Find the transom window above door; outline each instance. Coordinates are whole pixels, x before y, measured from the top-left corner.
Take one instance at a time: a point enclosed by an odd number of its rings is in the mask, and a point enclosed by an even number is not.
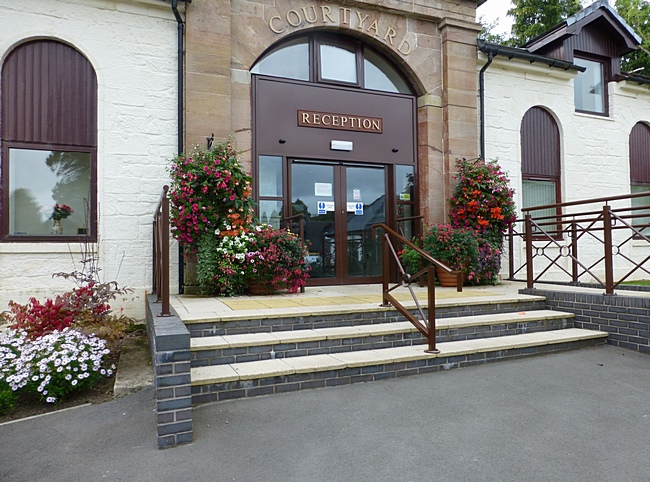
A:
[[[250,71],[256,74],[299,80],[344,85],[366,89],[407,94],[413,93],[403,76],[378,52],[357,40],[344,36],[319,33],[290,39],[277,46],[263,56]]]

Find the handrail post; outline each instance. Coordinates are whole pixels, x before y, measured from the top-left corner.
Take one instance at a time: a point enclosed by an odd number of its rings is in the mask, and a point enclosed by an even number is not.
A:
[[[607,203],[603,207],[603,234],[604,250],[605,272],[605,295],[613,295],[614,293],[613,287],[614,283],[613,270],[613,256],[611,218],[611,208]]]
[[[170,260],[169,237],[169,216],[170,212],[169,207],[169,201],[168,194],[169,186],[165,185],[163,188],[164,193],[162,203],[162,259],[161,258],[162,265],[162,285],[161,289],[162,293],[162,309],[161,316],[170,316]]]
[[[435,305],[435,284],[433,281],[435,273],[435,269],[432,265],[427,268],[428,279],[431,280],[428,284],[427,290],[428,294],[428,309],[427,332],[428,350],[425,351],[428,353],[439,353],[436,347],[436,333],[435,312],[436,314]]]
[[[381,306],[389,306],[390,304],[387,296],[389,289],[389,272],[390,266],[389,259],[390,253],[388,243],[388,233],[384,233],[382,237],[382,302]]]
[[[510,224],[508,228],[508,244],[509,242],[508,251],[509,273],[509,278],[507,279],[513,280],[514,278],[514,231],[513,224]]]
[[[532,290],[534,277],[533,268],[533,256],[532,251],[533,247],[532,224],[532,219],[530,214],[526,214],[525,219],[525,243],[527,275],[527,288]]]
[[[577,284],[578,280],[578,247],[577,228],[577,224],[574,219],[571,223],[571,239],[572,237],[571,245],[572,267],[572,281]]]

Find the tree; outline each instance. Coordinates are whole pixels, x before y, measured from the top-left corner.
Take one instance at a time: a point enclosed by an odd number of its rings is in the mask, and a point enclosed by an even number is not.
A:
[[[489,24],[482,15],[478,20],[482,27],[477,37],[487,42],[504,45],[508,44],[509,40],[508,36],[504,34],[498,33],[493,32],[499,20],[498,18]]]
[[[582,7],[580,0],[511,0],[514,7],[506,13],[515,19],[512,28],[512,35],[513,43],[517,45],[521,45],[550,29],[568,17],[580,11]]]
[[[616,0],[615,7],[620,16],[633,28],[636,33],[642,37],[642,43],[639,49],[623,57],[621,64],[622,70],[628,72],[635,71],[646,76],[650,76],[650,2],[646,0]]]

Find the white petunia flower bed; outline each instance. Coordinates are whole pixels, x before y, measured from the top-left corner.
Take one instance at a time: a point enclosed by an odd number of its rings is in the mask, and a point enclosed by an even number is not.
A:
[[[2,393],[5,398],[14,397],[20,392],[35,392],[49,404],[61,399],[70,392],[91,387],[99,378],[112,376],[115,366],[106,367],[104,357],[110,353],[106,346],[106,341],[93,335],[86,335],[74,329],[66,328],[62,331],[58,331],[30,340],[24,331],[6,330],[0,333],[0,413],[2,409]],[[8,386],[12,393],[8,393]]]

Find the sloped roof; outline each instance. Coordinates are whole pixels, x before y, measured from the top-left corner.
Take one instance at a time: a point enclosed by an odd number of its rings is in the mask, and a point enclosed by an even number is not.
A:
[[[635,50],[642,42],[641,37],[635,32],[606,0],[598,0],[542,34],[532,39],[523,45],[528,51],[533,52],[544,48],[554,43],[563,41],[569,37],[578,35],[585,26],[600,18],[604,18],[609,24],[612,30],[618,38],[617,43],[624,45],[624,49],[628,52]]]

